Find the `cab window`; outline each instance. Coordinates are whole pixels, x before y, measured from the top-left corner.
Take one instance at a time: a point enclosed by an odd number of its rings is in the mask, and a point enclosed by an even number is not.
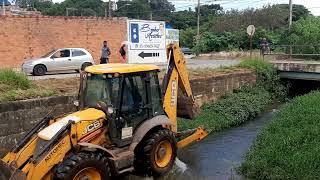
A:
[[[146,91],[145,74],[143,73],[141,74],[131,75],[124,78],[122,92],[122,98],[121,115],[125,120],[132,121],[130,125],[134,127],[138,125],[139,123],[147,118],[148,118],[148,113],[147,108],[145,108],[147,101]]]

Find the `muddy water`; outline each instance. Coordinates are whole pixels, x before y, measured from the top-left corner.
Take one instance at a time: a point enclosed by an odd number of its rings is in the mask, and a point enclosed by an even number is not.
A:
[[[263,114],[254,120],[247,123],[239,127],[237,127],[221,132],[212,134],[203,141],[193,144],[186,148],[179,151],[178,156],[179,159],[174,168],[167,176],[160,178],[162,180],[218,180],[241,179],[241,177],[237,174],[235,169],[244,161],[244,155],[248,150],[257,136],[260,130],[270,121],[275,110],[271,110]],[[140,179],[151,180],[154,178],[140,177],[131,175],[122,178],[126,180],[136,180]]]

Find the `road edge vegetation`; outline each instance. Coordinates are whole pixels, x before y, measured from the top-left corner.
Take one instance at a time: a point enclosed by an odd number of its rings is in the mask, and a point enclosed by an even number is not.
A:
[[[320,120],[320,91],[315,91],[308,94],[295,98],[289,103],[283,106],[274,116],[270,124],[267,125],[262,131],[247,154],[246,153],[245,161],[239,168],[239,172],[248,179],[319,179],[320,175],[320,168],[319,164],[320,160]]]
[[[17,72],[11,69],[10,69],[2,68],[4,69],[0,69],[0,103],[3,102],[33,98],[44,97],[51,96],[55,94],[55,92],[51,90],[38,87],[35,83],[28,79],[26,75],[20,72]]]
[[[287,91],[286,87],[282,85],[276,71],[271,64],[258,58],[251,59],[245,59],[236,67],[241,68],[254,69],[257,74],[257,81],[256,85],[242,87],[231,94],[228,94],[221,99],[215,102],[211,102],[204,105],[202,113],[193,121],[182,119],[178,119],[178,127],[180,131],[194,128],[201,126],[212,132],[216,132],[230,127],[237,126],[245,122],[253,119],[261,113],[266,107],[269,104],[276,99],[285,99]]]

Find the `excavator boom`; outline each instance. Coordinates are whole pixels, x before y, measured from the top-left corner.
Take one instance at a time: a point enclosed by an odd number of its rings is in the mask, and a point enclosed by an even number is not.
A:
[[[195,118],[199,111],[199,107],[196,105],[195,100],[193,96],[186,65],[186,61],[182,52],[177,44],[171,44],[167,49],[168,64],[167,71],[164,78],[163,83],[163,88],[164,92],[163,99],[163,108],[166,113],[171,121],[173,125],[171,130],[176,133],[177,133],[177,105],[178,93],[179,87],[187,98],[191,107],[190,115],[191,119]],[[189,134],[189,136],[183,139],[178,142],[178,147],[184,147],[193,142],[198,141],[202,139],[208,135],[207,131],[201,127],[199,127],[193,130],[187,130],[187,132],[181,132],[177,134],[182,136],[185,134]],[[190,135],[190,131],[194,132]]]

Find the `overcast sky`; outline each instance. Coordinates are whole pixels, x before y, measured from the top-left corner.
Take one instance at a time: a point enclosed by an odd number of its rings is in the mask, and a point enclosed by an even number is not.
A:
[[[290,1],[288,0],[200,0],[202,4],[210,4],[214,3],[221,4],[223,8],[227,10],[232,9],[245,9],[249,7],[250,8],[258,8],[268,4],[276,4],[287,3]],[[295,4],[301,4],[305,6],[315,15],[320,16],[320,0],[293,0],[294,5]],[[184,10],[189,8],[189,7],[193,8],[197,5],[197,0],[168,0],[172,2],[173,2],[176,8],[176,10]],[[53,2],[60,2],[64,0],[62,0],[53,0]],[[107,0],[102,0],[105,1],[109,1]]]

